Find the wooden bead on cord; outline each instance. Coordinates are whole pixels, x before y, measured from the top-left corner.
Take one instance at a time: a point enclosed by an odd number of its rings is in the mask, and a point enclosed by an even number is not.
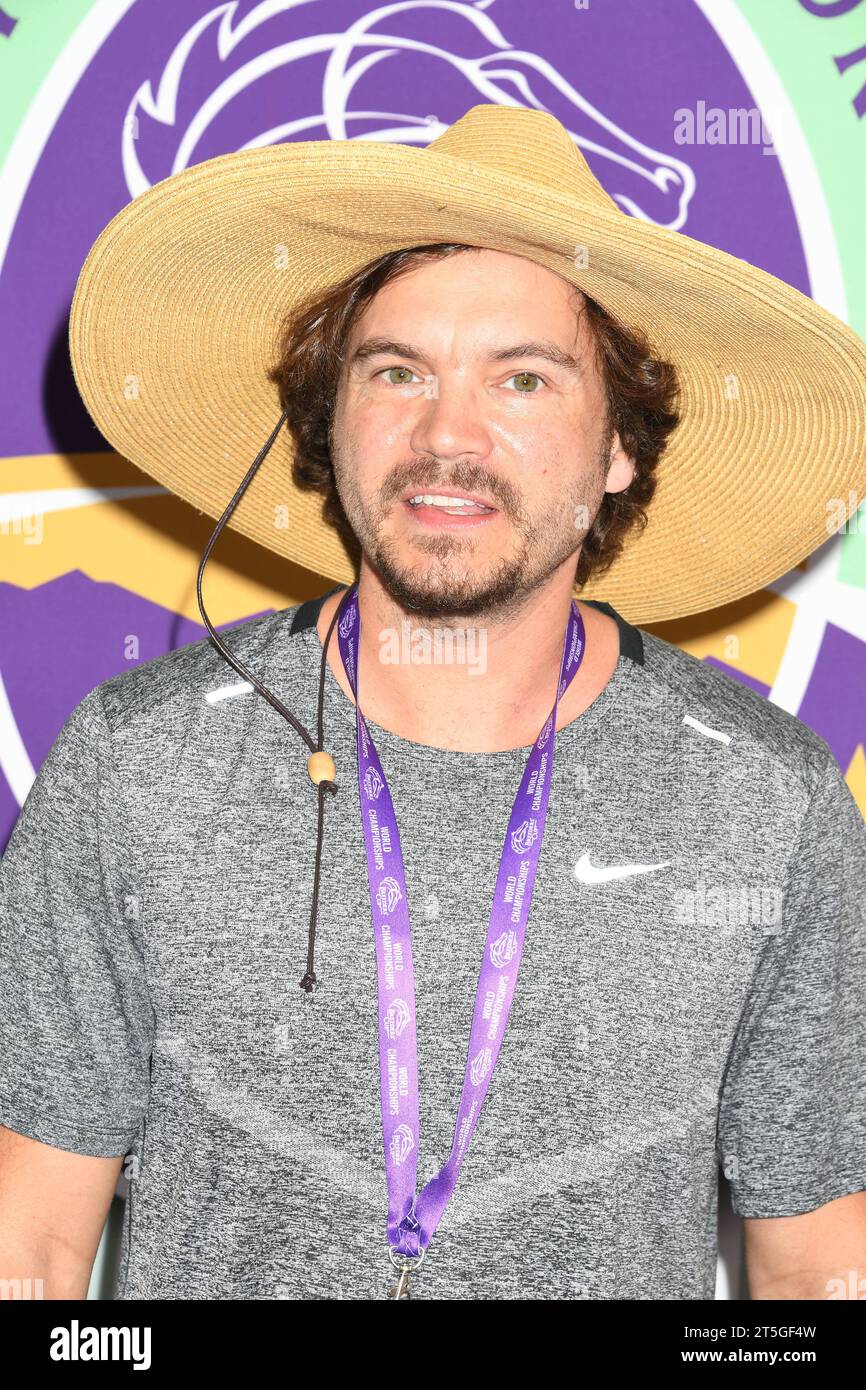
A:
[[[308,774],[312,782],[317,785],[323,781],[336,781],[336,768],[332,756],[327,752],[319,750],[311,754],[307,761]]]

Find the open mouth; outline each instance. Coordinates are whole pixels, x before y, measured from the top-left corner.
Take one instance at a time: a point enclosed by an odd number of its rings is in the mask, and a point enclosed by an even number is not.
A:
[[[455,493],[438,492],[430,494],[420,492],[404,497],[403,501],[414,510],[425,508],[433,508],[451,515],[484,515],[498,510],[479,497]]]
[[[473,500],[441,495],[417,494],[411,498],[405,499],[401,505],[418,521],[429,526],[468,526],[475,525],[499,515],[497,509]]]

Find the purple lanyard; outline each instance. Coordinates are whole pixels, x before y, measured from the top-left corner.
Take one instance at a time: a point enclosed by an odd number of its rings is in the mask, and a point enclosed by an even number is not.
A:
[[[511,813],[495,889],[483,959],[476,992],[465,1075],[451,1153],[443,1166],[416,1197],[419,1121],[416,1018],[410,923],[400,838],[388,785],[357,699],[357,657],[360,629],[357,589],[354,585],[338,626],[339,651],[355,697],[360,805],[364,832],[378,977],[381,1112],[389,1203],[387,1233],[391,1263],[403,1271],[393,1296],[404,1296],[409,1269],[420,1262],[450,1198],[482,1108],[505,1031],[515,989],[547,815],[558,703],[581,664],[585,651],[584,621],[572,599],[554,707],[531,750]]]

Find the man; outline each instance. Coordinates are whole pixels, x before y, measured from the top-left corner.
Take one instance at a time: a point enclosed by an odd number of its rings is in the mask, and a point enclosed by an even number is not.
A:
[[[830,749],[812,730],[752,692],[572,590],[589,540],[613,578],[626,559],[605,552],[605,536],[640,476],[646,492],[674,413],[655,410],[656,441],[632,428],[587,297],[534,257],[477,246],[409,257],[320,290],[348,331],[330,342],[340,366],[334,397],[297,411],[285,370],[295,348],[321,374],[332,324],[321,304],[291,322],[274,375],[295,442],[295,484],[333,489],[361,551],[357,583],[234,629],[225,650],[254,681],[225,688],[223,665],[207,639],[101,684],[71,713],[24,806],[2,867],[2,984],[8,1000],[0,1070],[0,1272],[44,1270],[50,1296],[82,1296],[123,1155],[132,1157],[118,1298],[361,1298],[405,1295],[436,1298],[712,1298],[719,1164],[745,1223],[753,1297],[825,1299],[866,1257],[864,1102],[866,943],[862,897],[866,829]],[[255,696],[266,691],[277,712],[296,711],[311,746],[309,787],[283,722]],[[290,542],[327,570],[323,521]],[[712,544],[698,583],[721,590],[731,570]],[[694,492],[693,524],[714,539],[712,491]],[[478,107],[459,124],[489,130],[518,113]],[[315,900],[302,991],[298,979],[309,895]],[[522,152],[550,132],[529,112]],[[663,592],[670,577],[647,561],[646,584]],[[659,366],[654,383],[667,407],[674,381]],[[160,464],[182,495],[191,471]],[[179,461],[194,432],[177,424]]]

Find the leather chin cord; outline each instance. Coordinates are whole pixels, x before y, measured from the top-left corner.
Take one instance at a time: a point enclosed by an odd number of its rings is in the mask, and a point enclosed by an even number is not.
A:
[[[350,586],[334,613],[323,646],[319,683],[316,740],[278,698],[262,684],[250,670],[232,654],[218,636],[205,610],[202,595],[202,576],[206,562],[220,533],[274,442],[287,416],[285,411],[266,443],[260,451],[218,522],[202,555],[197,578],[197,595],[199,608],[210,637],[222,656],[288,721],[304,740],[311,751],[307,764],[307,771],[318,792],[318,819],[312,903],[308,939],[307,969],[299,984],[308,993],[313,991],[317,983],[314,967],[314,950],[319,891],[324,820],[325,792],[337,795],[336,769],[332,756],[323,751],[323,712],[327,654],[332,632],[354,587]]]

